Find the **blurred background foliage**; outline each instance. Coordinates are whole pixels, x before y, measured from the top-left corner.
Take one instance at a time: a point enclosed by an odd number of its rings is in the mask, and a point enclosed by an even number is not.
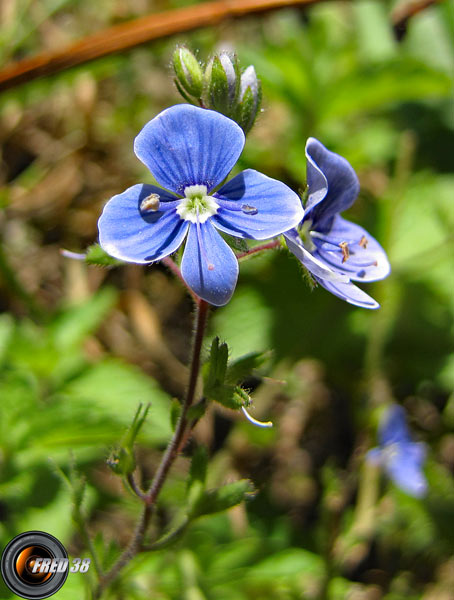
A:
[[[403,599],[448,600],[453,598],[454,441],[453,270],[454,238],[454,117],[452,91],[454,64],[454,10],[448,1],[432,6],[409,21],[406,35],[398,42],[390,25],[390,12],[398,2],[332,2],[228,22],[137,48],[10,91],[0,97],[1,172],[0,186],[0,547],[21,531],[39,528],[60,537],[74,557],[89,555],[71,517],[71,495],[56,473],[74,463],[87,482],[84,509],[102,561],[108,566],[128,540],[139,507],[106,465],[106,459],[142,402],[152,405],[137,448],[142,480],[151,477],[170,432],[171,399],[184,391],[191,326],[191,301],[163,266],[102,269],[61,257],[60,248],[81,251],[96,240],[98,217],[107,198],[138,181],[152,181],[132,152],[132,142],[139,129],[162,109],[180,101],[171,81],[170,59],[175,43],[187,43],[204,62],[216,49],[236,50],[243,67],[253,63],[264,86],[264,108],[236,168],[254,167],[302,191],[305,185],[304,141],[311,135],[350,160],[361,180],[361,195],[347,217],[364,225],[386,248],[394,270],[388,279],[367,288],[383,307],[375,313],[349,306],[321,289],[309,290],[297,261],[282,251],[249,259],[242,265],[239,285],[230,305],[215,311],[209,330],[228,342],[233,356],[256,350],[274,350],[263,372],[246,383],[254,391],[254,415],[275,420],[274,430],[256,430],[228,410],[212,409],[199,425],[188,450],[205,443],[210,451],[209,485],[250,477],[258,493],[245,505],[198,520],[174,548],[139,556],[127,568],[109,598],[172,600]],[[6,0],[1,7],[0,53],[4,63],[47,49],[58,48],[112,24],[156,11],[195,4],[184,0],[79,1],[55,0]],[[381,479],[375,510],[359,501],[367,476],[363,463],[365,452],[376,443],[377,408],[392,399],[406,406],[415,436],[429,445],[426,472],[431,490],[425,500],[412,499]],[[155,533],[165,530],[184,505],[188,458],[180,457],[161,496]],[[86,597],[88,576],[72,575],[55,597],[62,600]],[[13,597],[0,585],[1,598]]]

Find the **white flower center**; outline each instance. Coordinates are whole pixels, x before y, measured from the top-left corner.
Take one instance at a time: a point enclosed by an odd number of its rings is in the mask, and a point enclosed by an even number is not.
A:
[[[176,210],[181,219],[189,221],[193,223],[203,223],[209,219],[212,216],[217,213],[219,206],[216,201],[212,196],[207,195],[207,187],[203,185],[193,185],[185,188],[184,191],[185,198],[181,200]]]

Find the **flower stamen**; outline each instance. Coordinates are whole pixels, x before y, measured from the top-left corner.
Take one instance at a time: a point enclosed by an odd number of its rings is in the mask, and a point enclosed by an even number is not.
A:
[[[242,212],[248,215],[255,215],[258,213],[258,209],[255,207],[250,205],[244,204],[243,204],[241,208]]]
[[[213,197],[207,194],[207,187],[204,185],[193,185],[185,188],[184,191],[185,198],[180,200],[176,211],[180,218],[195,223],[199,222],[203,223],[216,214],[219,208],[219,205]]]
[[[150,193],[146,198],[141,201],[140,206],[140,211],[147,212],[156,212],[159,210],[161,203],[159,194],[155,193]]]
[[[350,254],[350,252],[348,244],[346,241],[344,241],[338,244],[341,249],[342,253],[342,263],[343,263],[349,258]]]

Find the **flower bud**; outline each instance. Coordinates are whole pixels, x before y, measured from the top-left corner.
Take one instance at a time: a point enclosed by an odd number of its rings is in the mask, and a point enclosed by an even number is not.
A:
[[[192,52],[187,48],[183,46],[178,46],[173,55],[173,65],[176,76],[175,84],[180,92],[188,101],[187,94],[197,99],[201,97],[203,89],[203,74],[201,66]]]
[[[226,52],[222,52],[210,60],[205,71],[205,79],[206,101],[208,107],[228,116],[232,116],[234,112],[239,90],[239,67],[236,55],[231,55]]]
[[[253,125],[260,108],[262,96],[261,83],[256,74],[254,67],[251,65],[245,69],[241,76],[237,110],[235,119],[242,128],[245,134],[249,132]]]

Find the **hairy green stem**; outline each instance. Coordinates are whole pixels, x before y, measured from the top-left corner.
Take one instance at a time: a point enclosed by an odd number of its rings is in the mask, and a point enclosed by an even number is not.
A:
[[[278,248],[282,245],[279,238],[273,240],[270,242],[250,248],[249,250],[237,254],[237,259],[241,259],[249,257],[251,255],[264,251]]]
[[[193,423],[188,418],[188,412],[194,402],[201,361],[201,351],[210,305],[202,299],[198,299],[192,356],[188,389],[183,403],[181,412],[175,430],[153,479],[146,493],[141,496],[144,504],[143,509],[134,533],[128,546],[111,569],[104,575],[100,579],[98,587],[94,594],[94,600],[99,599],[106,588],[116,579],[120,572],[139,552],[147,549],[143,544],[155,504],[169,472],[186,438],[186,433]],[[151,545],[148,549],[158,549],[157,545]]]

